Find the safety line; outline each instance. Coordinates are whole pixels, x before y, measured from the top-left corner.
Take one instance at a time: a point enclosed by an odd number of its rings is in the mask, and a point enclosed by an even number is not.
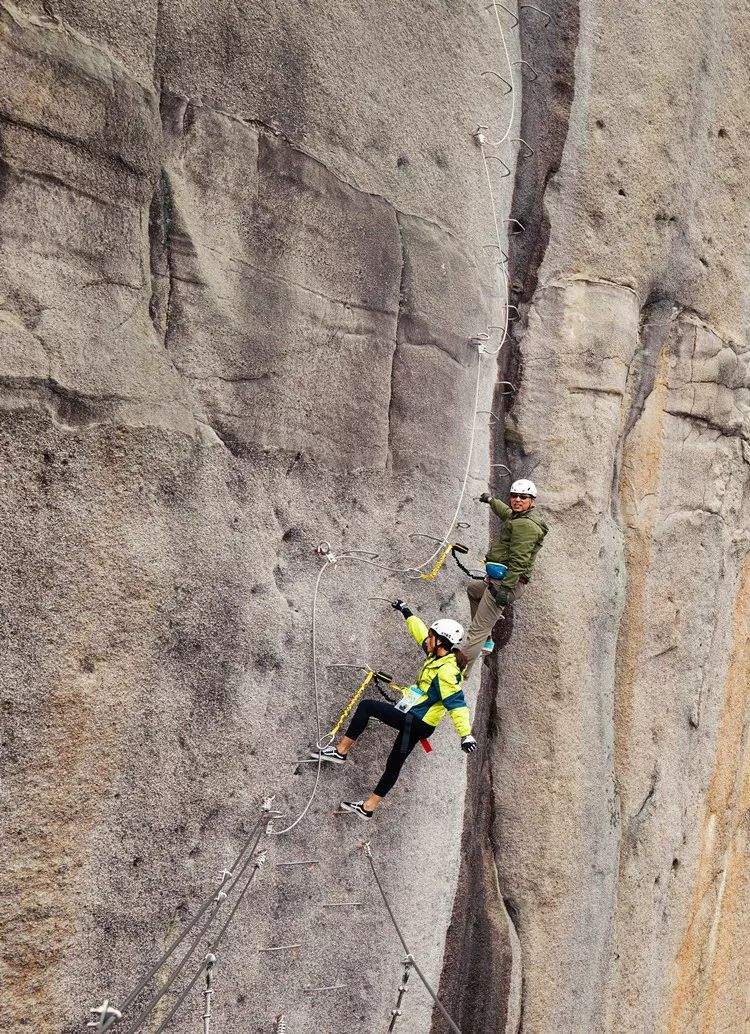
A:
[[[454,1034],[461,1034],[460,1028],[456,1024],[440,1001],[435,992],[416,961],[406,941],[390,904],[375,866],[370,844],[366,843],[364,847],[373,875],[384,903],[400,941],[417,974],[443,1016],[449,1024]]]
[[[98,1029],[102,1032],[110,1030],[121,1019],[123,1014],[138,998],[156,974],[172,956],[203,917],[212,904],[216,906],[208,922],[203,926],[186,957],[189,959],[203,934],[210,926],[215,916],[218,906],[232,890],[236,884],[236,880],[231,883],[228,890],[224,890],[228,880],[232,877],[237,867],[250,848],[248,857],[251,858],[262,835],[262,825],[267,819],[267,815],[261,814],[254,824],[251,831],[231,866],[223,871],[221,884],[201,904],[193,917],[182,929],[179,936],[162,954],[123,1001],[119,1009],[107,1015],[103,1015]],[[169,981],[170,985],[184,966],[184,959]],[[142,1011],[135,1022],[142,1019]],[[158,995],[154,1005],[162,995]],[[240,873],[246,868],[246,862]]]
[[[165,1019],[156,1030],[153,1034],[160,1034],[165,1029],[184,1002],[199,980],[208,967],[207,960],[204,959],[201,963],[199,968],[170,1011]]]
[[[256,822],[244,845],[230,868],[224,872],[221,884],[204,901],[195,915],[183,929],[180,935],[153,965],[123,1002],[120,1008],[120,1012],[124,1012],[138,997],[158,971],[184,941],[190,931],[198,922],[223,889],[224,885],[245,853],[264,820],[262,814]],[[108,1026],[104,1026],[102,1030],[107,1030]]]
[[[338,719],[329,733],[325,737],[329,744],[333,742],[337,734],[355,706],[359,701],[370,683],[373,679],[375,674],[373,671],[369,671],[341,712]]]
[[[193,956],[200,942],[212,925],[223,903],[232,892],[239,882],[253,859],[255,851],[264,831],[260,827],[255,835],[255,841],[237,874],[226,891],[220,889],[214,900],[214,907],[208,919],[201,928],[190,946],[165,983],[148,1001],[126,1032],[126,1034],[137,1034],[149,1017],[160,1000],[168,991]]]
[[[164,1030],[183,1003],[209,965],[209,957],[213,956],[222,938],[232,921],[247,892],[254,881],[263,862],[262,855],[256,861],[253,871],[247,880],[224,924],[209,945],[206,958],[201,963],[187,986],[167,1016],[153,1034],[160,1034]]]
[[[504,133],[498,140],[488,141],[494,147],[504,144],[509,139],[515,117],[516,97],[516,81],[504,31],[501,23],[497,4],[492,3],[492,7],[500,36],[507,66],[511,90],[511,115]],[[510,304],[509,306],[510,288],[507,256],[497,262],[503,270],[502,276],[504,301],[502,325],[497,328],[503,330],[497,350],[486,350],[489,356],[498,356],[503,349],[508,333]],[[497,213],[495,194],[490,173],[483,135],[478,131],[477,138],[484,167],[489,193],[498,252],[500,256],[504,255]]]
[[[506,261],[504,265],[504,324],[499,346],[496,350],[487,349],[480,338],[472,339],[478,344],[477,371],[474,395],[471,429],[466,466],[457,503],[451,521],[437,547],[429,557],[419,565],[400,567],[380,562],[376,557],[368,557],[352,552],[335,555],[328,553],[316,579],[312,605],[312,655],[316,726],[316,742],[320,747],[321,735],[317,655],[317,606],[323,573],[334,563],[347,560],[394,574],[413,575],[422,579],[422,571],[434,563],[448,543],[450,536],[458,521],[465,497],[469,479],[476,438],[483,355],[496,356],[500,353],[507,337],[509,318],[509,280]],[[515,94],[516,88],[512,62],[496,5],[492,4],[493,10],[500,34],[511,84],[511,114],[505,131],[500,139],[493,142],[493,147],[508,141],[515,117]],[[294,829],[306,816],[316,796],[320,781],[322,760],[319,757],[313,788],[303,809],[293,822],[281,830],[268,830],[269,835],[283,835]],[[489,190],[498,249],[502,255],[502,244],[493,188],[483,139],[478,139]]]
[[[313,681],[316,730],[316,744],[320,746],[321,732],[320,706],[319,695],[317,654],[317,607],[321,581],[324,574],[331,565],[331,561],[327,559],[318,572],[313,595],[311,623],[311,634]],[[301,813],[287,826],[280,830],[267,829],[267,836],[281,836],[290,832],[303,820],[310,808],[316,795],[320,779],[323,758],[319,757],[316,769],[315,781],[310,795]]]
[[[511,88],[511,113],[508,125],[502,137],[499,140],[491,142],[493,146],[498,146],[506,142],[510,134],[515,117],[515,81],[513,75],[513,66],[511,61],[506,39],[498,13],[497,4],[491,4],[501,38],[509,73]]]

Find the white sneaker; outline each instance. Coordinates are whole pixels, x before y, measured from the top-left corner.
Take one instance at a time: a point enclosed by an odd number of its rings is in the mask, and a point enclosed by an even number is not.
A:
[[[318,760],[334,764],[343,764],[346,760],[346,755],[341,754],[331,745],[331,746],[310,748],[308,753],[308,757],[314,760]]]
[[[342,811],[349,812],[355,814],[361,819],[366,822],[371,820],[373,816],[373,812],[367,811],[364,807],[364,801],[349,802],[344,801],[340,803]]]

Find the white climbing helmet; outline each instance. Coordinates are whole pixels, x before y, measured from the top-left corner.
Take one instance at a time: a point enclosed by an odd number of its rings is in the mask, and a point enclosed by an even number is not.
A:
[[[510,494],[521,494],[528,495],[534,498],[537,498],[537,489],[535,483],[527,479],[519,479],[514,481],[510,487]]]
[[[458,622],[451,619],[439,619],[430,626],[430,631],[433,632],[442,639],[454,646],[458,645],[464,636],[464,627]]]

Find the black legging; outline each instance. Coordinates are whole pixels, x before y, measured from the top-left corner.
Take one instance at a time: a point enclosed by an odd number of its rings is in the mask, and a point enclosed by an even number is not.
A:
[[[399,731],[387,761],[385,770],[373,792],[380,797],[384,797],[393,787],[408,756],[419,741],[432,735],[434,728],[418,718],[398,710],[394,705],[382,700],[365,699],[358,705],[345,736],[355,740],[363,733],[370,719],[374,718]]]

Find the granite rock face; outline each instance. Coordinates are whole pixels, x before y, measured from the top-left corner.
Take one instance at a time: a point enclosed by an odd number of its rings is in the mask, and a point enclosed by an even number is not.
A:
[[[361,3],[14,3],[0,1],[0,446],[2,453],[3,786],[3,1029],[70,1033],[105,995],[118,1003],[196,907],[250,829],[267,794],[292,822],[311,799],[315,770],[293,775],[296,753],[316,736],[315,698],[325,732],[355,688],[363,661],[409,681],[419,660],[381,597],[405,596],[424,616],[469,616],[462,582],[449,567],[432,583],[398,571],[422,565],[445,530],[463,494],[476,396],[479,415],[463,500],[460,537],[481,552],[487,513],[474,499],[504,464],[539,481],[552,530],[508,644],[468,687],[482,749],[468,768],[451,729],[440,729],[430,758],[418,751],[367,838],[408,942],[464,1032],[713,1034],[747,1027],[750,764],[748,760],[750,363],[747,334],[748,200],[747,20],[735,6],[552,3],[550,26],[533,7],[503,21],[514,65],[516,124],[490,170],[517,318],[498,363],[471,340],[504,320],[494,225],[475,126],[501,137],[512,109],[493,70],[508,72],[492,9],[449,1]],[[368,792],[381,767],[388,741],[374,732],[343,772],[323,773],[308,813],[288,835],[265,840],[269,861],[219,953],[214,1004],[217,1030],[269,1032],[282,1012],[291,1031],[384,1030],[404,960],[359,844],[364,831],[333,811],[341,798]],[[413,979],[398,1029],[446,1029]],[[395,572],[347,558],[329,565],[313,551],[325,539],[338,552],[363,549]],[[169,1029],[195,1030],[203,1007],[197,994]],[[315,680],[310,636],[314,599],[317,625]],[[258,948],[299,943],[292,952],[260,953]],[[524,231],[505,239],[508,213]]]
[[[750,363],[747,317],[748,193],[740,171],[748,161],[748,110],[739,85],[746,73],[747,22],[739,10],[682,4],[666,9],[627,4],[611,14],[602,4],[560,8],[566,30],[554,40],[538,28],[522,33],[523,55],[540,67],[540,82],[525,92],[521,135],[536,154],[518,167],[513,212],[528,230],[510,250],[515,302],[519,305],[512,364],[519,371],[520,392],[496,452],[518,468],[536,471],[552,526],[534,588],[523,600],[521,630],[504,651],[497,677],[497,732],[488,761],[495,808],[488,819],[498,880],[521,945],[523,1031],[740,1032],[750,1023],[747,890],[750,879],[750,756],[748,752]],[[474,946],[464,927],[462,956],[479,956],[482,934]],[[485,1030],[468,1005],[466,1030]]]

